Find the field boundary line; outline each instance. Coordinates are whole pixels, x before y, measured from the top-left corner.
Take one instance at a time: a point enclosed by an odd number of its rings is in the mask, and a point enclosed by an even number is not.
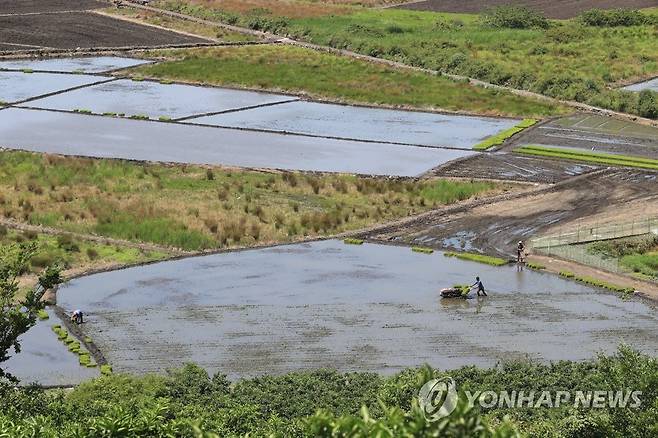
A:
[[[170,16],[204,24],[212,25],[232,31],[274,40],[286,44],[335,54],[401,69],[421,72],[436,76],[446,77],[456,81],[467,81],[472,85],[506,91],[518,96],[532,98],[552,103],[565,105],[579,110],[606,115],[651,126],[658,126],[658,121],[626,113],[622,113],[574,101],[558,99],[530,91],[503,86],[464,76],[440,72],[436,70],[417,67],[398,62],[357,53],[352,51],[304,42],[266,32],[258,31],[246,28],[198,18],[188,15],[126,1],[129,7],[151,11]]]
[[[286,100],[261,104],[253,105],[245,107],[229,109],[221,111],[210,112],[177,118],[170,120],[173,122],[182,122],[199,118],[211,116],[218,115],[233,113],[274,106],[290,103],[297,102],[301,100],[300,98],[295,98]],[[214,125],[208,125],[211,126],[216,126]]]
[[[118,80],[117,78],[112,78],[103,80],[77,86],[66,89],[56,91],[32,97],[20,101],[10,102],[8,106],[12,106],[19,105],[36,100],[53,96],[85,88],[97,85],[100,85]]]

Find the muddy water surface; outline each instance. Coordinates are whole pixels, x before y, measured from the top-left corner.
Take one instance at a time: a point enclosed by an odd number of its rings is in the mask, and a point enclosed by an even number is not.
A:
[[[67,89],[78,86],[90,84],[104,80],[109,79],[104,77],[74,74],[34,73],[29,73],[6,71],[0,71],[0,101],[8,103],[19,102],[34,97]]]
[[[308,137],[134,120],[66,113],[10,108],[0,111],[0,146],[42,152],[105,158],[117,158],[199,164],[211,164],[235,166],[406,176],[415,176],[439,164],[474,153],[465,151],[312,138]]]
[[[67,72],[101,73],[113,70],[121,69],[149,63],[152,61],[121,57],[105,56],[100,57],[60,58],[44,59],[38,60],[30,59],[8,60],[0,61],[0,69],[28,69],[44,71]]]
[[[156,119],[162,116],[174,119],[188,116],[236,109],[291,100],[290,96],[217,88],[170,84],[163,84],[147,81],[116,80],[112,82],[77,90],[31,102],[30,106],[39,108],[69,110],[84,108],[96,113],[110,112],[131,115],[145,115]]]
[[[658,316],[654,308],[639,300],[621,300],[619,296],[534,271],[517,272],[515,267],[498,268],[444,257],[440,252],[432,255],[413,253],[409,248],[373,245],[351,246],[335,240],[231,253],[168,262],[77,279],[60,289],[57,301],[66,309],[83,308],[89,316],[88,330],[116,370],[134,372],[158,371],[193,360],[210,370],[228,373],[232,378],[320,367],[390,373],[426,362],[445,369],[469,364],[492,366],[499,360],[528,357],[541,360],[590,359],[598,352],[613,352],[622,341],[651,354],[658,353]],[[489,298],[461,300],[440,300],[439,288],[473,281],[478,274],[489,291]]]
[[[19,378],[23,384],[27,384],[36,382],[45,385],[69,385],[76,384],[99,375],[98,368],[89,368],[80,366],[78,355],[71,353],[63,342],[59,341],[56,334],[51,329],[54,324],[62,324],[54,313],[47,309],[50,319],[43,321],[38,321],[34,327],[20,338],[22,349],[19,354],[15,354],[3,365],[3,369]]]

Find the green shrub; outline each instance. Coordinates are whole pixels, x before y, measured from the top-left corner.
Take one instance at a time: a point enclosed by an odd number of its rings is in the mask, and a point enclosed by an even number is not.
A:
[[[498,28],[519,29],[541,28],[545,29],[549,27],[549,21],[538,11],[523,6],[507,5],[492,8],[485,11],[481,14],[481,22],[488,27]]]
[[[586,25],[590,26],[603,27],[636,26],[656,23],[656,19],[637,10],[619,8],[608,10],[594,9],[584,12],[579,16],[579,20]]]

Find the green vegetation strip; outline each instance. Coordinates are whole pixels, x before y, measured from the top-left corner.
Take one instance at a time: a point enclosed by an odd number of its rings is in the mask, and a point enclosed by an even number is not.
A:
[[[364,240],[353,238],[347,238],[343,240],[345,244],[358,245],[362,245],[364,242]]]
[[[149,52],[145,56],[171,59],[165,62],[140,66],[133,70],[138,77],[146,76],[158,79],[264,89],[282,92],[301,93],[314,98],[361,104],[375,104],[471,112],[492,115],[504,115],[516,117],[531,116],[541,117],[563,112],[563,107],[537,100],[513,95],[507,92],[483,88],[426,73],[404,70],[298,47],[261,45],[225,48],[203,48],[186,51],[161,50]]]
[[[625,287],[621,286],[611,283],[600,280],[592,277],[586,276],[578,276],[573,273],[569,271],[560,271],[559,274],[560,276],[580,282],[593,286],[606,289],[613,291],[622,293],[626,294],[630,294],[634,293],[634,288]]]
[[[529,262],[530,263],[526,263],[526,267],[536,270],[543,270],[547,268],[543,265]]]
[[[525,119],[515,126],[491,137],[480,143],[474,146],[473,149],[478,150],[487,150],[493,147],[501,145],[508,139],[515,135],[536,124],[538,121],[534,119]]]
[[[420,253],[428,254],[432,254],[434,251],[433,249],[424,247],[412,247],[412,251]]]
[[[516,152],[528,155],[539,156],[553,158],[559,158],[583,162],[619,166],[658,170],[658,160],[647,158],[632,156],[619,155],[604,153],[581,151],[533,145],[529,145],[515,149]]]
[[[91,368],[96,367],[96,363],[91,358],[89,352],[83,349],[79,341],[69,334],[66,329],[59,325],[52,326],[52,331],[57,335],[59,340],[63,342],[71,352],[79,356],[79,362],[81,366]],[[85,337],[85,342],[91,341],[89,337]]]
[[[370,372],[341,373],[330,369],[305,370],[279,375],[265,375],[231,381],[220,372],[211,376],[204,368],[192,364],[166,373],[141,375],[114,374],[87,381],[69,390],[47,390],[32,386],[0,386],[0,423],[3,437],[67,438],[72,437],[336,437],[468,437],[491,438],[542,437],[655,437],[656,417],[656,380],[658,364],[655,356],[620,347],[613,356],[597,355],[592,360],[545,363],[522,358],[507,360],[495,367],[465,366],[457,369],[435,370],[428,366],[405,369],[391,376]],[[426,382],[450,375],[460,391],[469,390],[474,396],[475,408],[469,406],[467,398],[461,392],[454,412],[438,421],[427,420],[417,402],[419,391]],[[477,401],[490,401],[487,391],[502,391],[508,394],[522,394],[529,399],[521,403],[493,403],[485,409]],[[569,402],[547,404],[543,388],[553,401],[558,390],[573,394]],[[596,404],[593,387],[610,396],[605,403]],[[582,390],[582,400],[576,409],[573,401],[575,390]],[[533,403],[542,403],[542,408],[532,408]],[[103,367],[104,374],[109,374],[109,367]]]
[[[477,262],[491,265],[496,266],[502,266],[508,264],[508,261],[500,258],[483,255],[482,254],[470,253],[445,252],[443,256],[449,257],[453,257],[464,260]]]
[[[41,320],[48,320],[49,318],[49,316],[45,309],[40,309],[37,313],[37,317]]]

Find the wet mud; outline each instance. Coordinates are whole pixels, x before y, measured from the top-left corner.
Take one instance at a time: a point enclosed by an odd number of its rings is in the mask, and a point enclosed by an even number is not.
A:
[[[568,180],[542,193],[532,194],[508,201],[495,202],[464,211],[448,213],[438,212],[404,225],[385,226],[366,234],[369,238],[382,241],[427,246],[440,249],[466,250],[508,257],[514,257],[516,242],[549,232],[558,227],[567,229],[580,226],[587,222],[626,222],[630,219],[652,217],[658,213],[658,174],[624,170],[607,170]]]
[[[212,372],[220,371],[234,378],[320,367],[390,373],[426,363],[443,369],[467,365],[493,366],[497,361],[527,357],[540,360],[587,359],[599,352],[613,352],[622,341],[651,354],[658,352],[658,338],[649,335],[658,328],[658,316],[648,303],[634,299],[625,301],[612,294],[535,271],[517,272],[515,267],[498,268],[444,257],[440,252],[432,255],[413,253],[409,248],[375,245],[350,246],[336,240],[222,254],[169,262],[76,279],[60,289],[57,300],[64,309],[85,308],[89,322],[84,326],[117,371],[136,372],[161,371],[193,360]],[[443,287],[471,281],[478,274],[490,293],[488,298],[457,300],[439,299],[439,290]]]

